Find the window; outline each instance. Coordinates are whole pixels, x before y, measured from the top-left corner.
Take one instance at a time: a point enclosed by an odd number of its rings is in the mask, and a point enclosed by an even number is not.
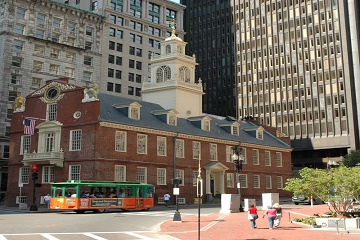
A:
[[[201,143],[199,142],[194,141],[192,142],[193,150],[193,159],[200,159],[201,145]]]
[[[281,176],[277,176],[277,189],[282,189],[283,187],[283,178]]]
[[[12,48],[13,51],[21,51],[23,50],[24,42],[19,40],[14,40]]]
[[[47,132],[45,135],[45,152],[50,153],[48,152],[53,152],[55,149],[55,136],[54,132]]]
[[[121,182],[125,182],[126,180],[126,166],[122,165],[115,165],[115,172],[114,181]]]
[[[208,131],[210,131],[210,121],[208,120],[203,120],[203,130]]]
[[[70,165],[69,168],[69,180],[80,180],[80,177],[81,165]]]
[[[278,152],[276,152],[276,166],[278,167],[282,167],[282,153]]]
[[[136,88],[135,91],[135,95],[139,97],[141,97],[141,88]]]
[[[115,76],[117,79],[121,79],[121,71],[120,70],[116,70],[115,72]]]
[[[180,158],[184,158],[184,140],[176,139],[175,145],[176,153],[176,157]]]
[[[166,169],[164,168],[158,168],[157,171],[157,185],[166,185]]]
[[[45,47],[41,45],[37,45],[37,43],[34,48],[34,55],[39,56],[43,56],[45,51]]]
[[[17,18],[21,18],[24,19],[25,17],[26,10],[25,9],[17,8],[16,11],[16,16]]]
[[[134,95],[134,87],[130,86],[128,88],[128,95],[132,95],[130,96]]]
[[[93,1],[91,4],[91,10],[97,10],[98,8],[98,1]]]
[[[180,181],[183,183],[179,184],[183,186],[184,184],[184,170],[180,170],[176,169],[176,173],[175,176],[176,178],[182,180]]]
[[[123,39],[123,31],[121,30],[117,30],[117,38],[122,39]]]
[[[38,72],[42,71],[43,66],[43,62],[38,61],[34,61],[33,64],[33,71]]]
[[[46,16],[41,14],[38,14],[36,18],[36,22],[39,24],[44,24],[45,22]]]
[[[19,170],[19,182],[21,183],[28,184],[29,182],[29,173],[30,175],[29,167],[21,167]]]
[[[72,33],[75,32],[76,28],[76,24],[72,22],[69,22],[67,26],[68,27],[68,31]]]
[[[66,52],[66,61],[70,62],[74,62],[75,58],[75,53],[71,52]]]
[[[68,77],[73,78],[74,76],[75,69],[74,68],[70,68],[66,67],[64,69],[65,76]]]
[[[14,56],[12,58],[12,66],[19,67],[21,67],[22,63],[22,58]]]
[[[51,74],[58,75],[59,71],[59,65],[51,64],[50,63],[49,72]]]
[[[130,118],[133,119],[140,119],[140,108],[138,107],[131,107],[130,112]]]
[[[88,36],[92,36],[93,34],[94,29],[90,27],[86,27],[85,34]]]
[[[129,38],[130,42],[135,42],[135,34],[130,33]]]
[[[112,10],[114,10],[118,12],[122,12],[123,8],[123,1],[121,0],[111,0],[110,6]]]
[[[170,67],[166,66],[161,66],[163,67],[158,68],[156,72],[156,81],[157,83],[164,82],[171,80],[171,71]]]
[[[50,56],[51,58],[55,58],[58,59],[59,57],[60,50],[58,49],[51,48],[50,51]]]
[[[260,188],[260,175],[254,175],[253,178],[254,182],[253,185],[254,183],[254,188]]]
[[[253,151],[252,149],[252,153],[253,163],[255,165],[259,165],[259,151],[255,149]]]
[[[32,77],[31,86],[31,88],[35,88],[36,89],[40,88],[42,79],[40,78]]]
[[[83,71],[83,80],[86,81],[91,81],[92,75],[92,73],[87,71]]]
[[[197,186],[199,172],[197,171],[193,171],[193,186]]]
[[[257,138],[259,139],[263,139],[263,130],[258,129],[257,132]]]
[[[108,77],[114,77],[114,69],[108,68]]]
[[[157,155],[160,156],[166,156],[166,137],[159,137],[158,135],[157,140]]]
[[[136,43],[141,44],[142,44],[142,36],[138,36],[137,34],[136,39]]]
[[[271,155],[270,157],[270,151],[265,151],[265,166],[271,166],[271,157],[270,159]]]
[[[111,41],[109,41],[109,49],[111,50],[115,50],[115,42]]]
[[[45,183],[53,183],[55,179],[55,167],[53,166],[44,166],[42,170],[42,182]]]
[[[265,176],[266,184],[265,182],[266,189],[272,189],[272,185],[271,176]]]
[[[58,28],[59,30],[61,23],[61,19],[55,18],[53,20],[53,26],[54,28]]]
[[[135,55],[135,47],[130,46],[129,49],[129,54],[131,55]]]
[[[137,167],[137,182],[142,183],[147,183],[147,168],[145,167]]]
[[[138,17],[136,18],[141,18],[142,12],[142,1],[140,0],[130,0],[130,9],[129,13],[133,16]]]
[[[85,50],[92,50],[92,42],[86,41],[85,42]]]
[[[142,57],[142,49],[138,48],[136,48],[136,56]]]
[[[138,134],[137,137],[137,153],[140,154],[147,154],[147,135],[142,134]]]
[[[142,62],[136,61],[136,69],[141,70],[142,68]]]
[[[21,136],[21,144],[20,155],[24,154],[25,153],[30,153],[31,140],[31,136],[29,135],[25,135]]]
[[[211,144],[210,142],[210,161],[216,161],[218,160],[217,145],[218,144]]]
[[[246,188],[248,187],[247,176],[246,174],[240,174],[240,187],[242,188]]]
[[[13,84],[20,85],[21,83],[21,75],[13,74],[11,74],[11,76],[10,83]]]
[[[134,82],[134,73],[129,73],[128,78],[129,83],[130,82]]]
[[[25,26],[21,24],[16,24],[15,27],[15,33],[17,34],[21,34],[21,36],[24,32],[24,30]]]
[[[55,103],[53,104],[48,104],[47,107],[47,119],[48,121],[52,121],[56,120],[57,114],[57,104]]]
[[[122,57],[116,56],[116,65],[122,65]]]
[[[84,56],[84,65],[92,66],[92,57],[88,56]]]
[[[114,83],[110,82],[107,82],[107,91],[108,91],[112,92],[114,89]]]
[[[71,143],[70,147],[70,151],[77,151],[81,150],[81,144],[82,134],[82,130],[71,130],[70,133],[70,143]]]
[[[227,173],[226,178],[227,176],[227,187],[229,187],[233,188],[234,186],[234,174],[232,173]]]
[[[121,84],[115,84],[115,92],[120,93],[121,93]]]
[[[177,118],[175,114],[168,114],[168,124],[171,125],[176,126],[177,122]]]
[[[127,137],[127,133],[122,131],[116,131],[115,134],[115,151],[122,152],[126,152],[127,150],[126,145]]]
[[[148,8],[149,6],[148,19],[151,21],[155,23],[159,23],[160,13],[160,6],[153,3],[149,3]]]
[[[115,31],[117,31],[113,28],[110,28],[109,31],[109,36],[114,37],[115,37]]]

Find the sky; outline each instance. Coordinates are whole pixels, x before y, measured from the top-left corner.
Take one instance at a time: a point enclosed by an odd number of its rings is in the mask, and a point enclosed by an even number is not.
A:
[[[177,3],[180,3],[180,0],[169,0]]]

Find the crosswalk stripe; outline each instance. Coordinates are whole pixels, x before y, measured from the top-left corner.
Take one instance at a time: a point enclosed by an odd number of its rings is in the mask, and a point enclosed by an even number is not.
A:
[[[46,239],[53,240],[59,240],[59,239],[49,234],[39,234],[42,236],[46,238]]]
[[[84,233],[83,235],[93,238],[99,240],[108,240],[106,239],[101,237],[93,234],[91,233]]]
[[[6,236],[0,235],[0,240],[8,240],[4,237]]]
[[[143,236],[132,232],[126,232],[126,234],[136,237],[137,237],[144,240],[156,240],[156,239]]]

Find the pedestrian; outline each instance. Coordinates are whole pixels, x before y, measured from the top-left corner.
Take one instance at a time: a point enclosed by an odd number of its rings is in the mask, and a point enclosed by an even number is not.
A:
[[[49,209],[50,202],[51,198],[50,194],[46,194],[48,195],[44,196],[44,202],[48,209]]]
[[[257,217],[258,219],[257,209],[254,204],[251,204],[249,209],[248,210],[249,218],[251,225],[251,227],[252,229],[257,228],[256,221]]]
[[[274,222],[276,215],[276,209],[275,209],[271,206],[266,207],[268,208],[265,213],[264,212],[263,218],[267,215],[268,217],[269,229],[273,229]]]
[[[164,195],[164,199],[165,205],[167,208],[170,200],[170,196],[168,192]]]
[[[275,203],[273,206],[274,209],[276,209],[276,217],[274,221],[274,225],[275,227],[279,227],[282,215],[282,209],[279,204],[280,203]]]

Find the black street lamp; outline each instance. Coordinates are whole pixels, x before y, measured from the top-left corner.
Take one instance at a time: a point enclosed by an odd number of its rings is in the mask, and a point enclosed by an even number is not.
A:
[[[242,163],[244,159],[244,157],[242,153],[241,152],[242,148],[238,146],[235,146],[231,149],[233,149],[233,155],[231,155],[231,160],[233,161],[235,168],[237,172],[237,186],[239,197],[240,204],[239,209],[240,212],[244,212],[244,210],[241,201],[241,188],[240,173],[242,169]]]

